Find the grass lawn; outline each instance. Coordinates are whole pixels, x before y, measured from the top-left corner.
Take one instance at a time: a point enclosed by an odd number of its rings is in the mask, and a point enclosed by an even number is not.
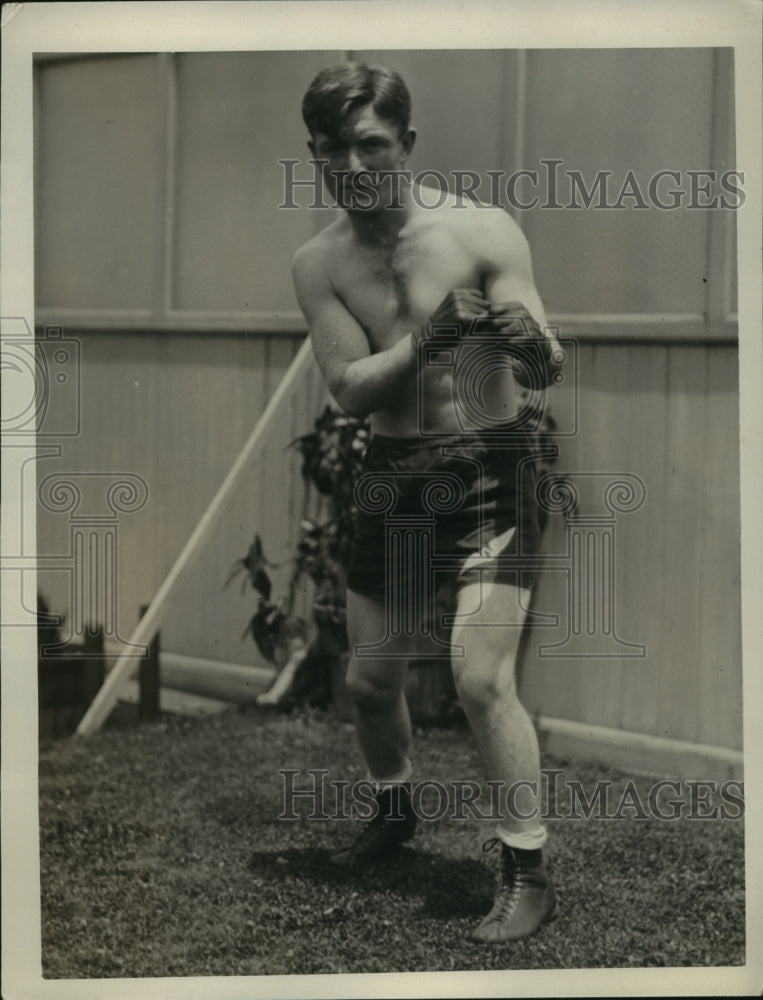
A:
[[[327,855],[353,835],[353,821],[308,821],[309,805],[296,802],[298,821],[279,821],[283,783],[277,769],[327,768],[333,780],[365,777],[351,727],[330,714],[300,713],[287,716],[246,708],[197,719],[168,718],[154,726],[119,728],[118,719],[94,738],[49,742],[41,748],[40,775],[43,971],[49,978],[143,977],[312,973],[732,965],[744,963],[744,872],[742,820],[633,819],[636,808],[621,809],[624,819],[550,819],[547,858],[560,895],[560,917],[530,940],[495,947],[470,942],[468,932],[490,906],[498,851],[484,854],[479,845],[493,834],[493,822],[442,820],[421,823],[415,840],[393,859],[361,873],[335,873],[327,865]],[[478,776],[476,757],[468,732],[458,727],[417,734],[415,779],[464,780]],[[628,789],[626,774],[544,758],[543,767],[564,769],[560,781],[579,780],[590,796],[598,780],[610,779],[613,812]],[[639,799],[645,804],[653,779],[635,778]],[[566,807],[560,795],[557,811],[564,816]]]

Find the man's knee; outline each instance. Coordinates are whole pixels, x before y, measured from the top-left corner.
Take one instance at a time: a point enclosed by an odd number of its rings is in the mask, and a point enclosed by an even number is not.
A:
[[[366,663],[356,660],[352,660],[347,674],[346,685],[352,699],[357,708],[368,711],[382,711],[395,705],[402,689],[402,682],[394,669],[385,669],[377,663]]]
[[[493,657],[486,656],[480,659],[465,657],[462,661],[455,660],[453,664],[453,675],[458,696],[465,709],[485,711],[499,704],[504,706],[517,698],[513,658],[498,655]]]

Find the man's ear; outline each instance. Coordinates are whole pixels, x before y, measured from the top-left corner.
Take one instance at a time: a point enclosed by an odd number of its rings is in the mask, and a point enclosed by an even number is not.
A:
[[[401,141],[406,157],[409,156],[415,144],[417,133],[416,128],[410,127],[402,137]]]

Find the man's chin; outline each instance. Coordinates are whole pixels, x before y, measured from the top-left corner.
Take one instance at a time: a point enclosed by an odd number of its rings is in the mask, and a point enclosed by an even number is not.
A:
[[[335,200],[337,207],[354,215],[369,215],[395,209],[400,210],[403,206],[399,199],[392,198],[389,192],[375,192],[365,189],[362,191],[337,193]]]

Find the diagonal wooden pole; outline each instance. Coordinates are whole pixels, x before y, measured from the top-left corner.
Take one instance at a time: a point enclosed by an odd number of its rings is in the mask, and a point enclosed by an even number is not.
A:
[[[189,568],[211,533],[225,505],[249,466],[254,452],[265,439],[290,391],[311,366],[313,357],[310,339],[306,338],[264,410],[248,439],[148,608],[130,637],[129,642],[132,646],[150,643],[161,625],[170,595],[181,577]],[[133,653],[123,653],[109,673],[76,730],[76,735],[90,735],[98,730],[109,715],[124,685],[140,661]]]

